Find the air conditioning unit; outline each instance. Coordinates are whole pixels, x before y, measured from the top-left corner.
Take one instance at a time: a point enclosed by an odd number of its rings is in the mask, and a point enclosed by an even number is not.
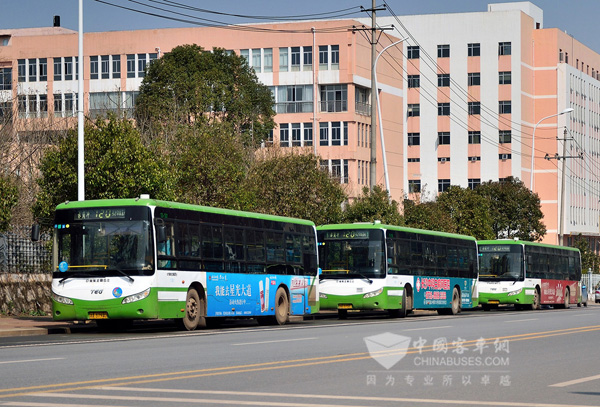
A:
[[[471,162],[475,162],[478,161],[478,157],[476,156],[471,156],[473,157],[469,157],[469,159]]]
[[[447,159],[446,157],[442,157],[438,160],[442,163],[445,163]]]
[[[509,159],[508,154],[501,154],[500,157],[500,159],[504,161],[508,159],[508,157]]]

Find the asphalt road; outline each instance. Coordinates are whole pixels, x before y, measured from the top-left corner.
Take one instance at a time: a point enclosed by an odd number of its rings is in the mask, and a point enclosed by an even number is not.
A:
[[[294,322],[283,327],[261,327],[250,321],[229,323],[219,329],[193,332],[177,332],[172,325],[163,323],[139,325],[124,333],[103,333],[90,328],[67,335],[52,335],[41,337],[4,338],[0,343],[0,406],[207,406],[397,406],[513,406],[534,407],[600,406],[600,366],[597,347],[600,328],[600,307],[573,308],[567,310],[515,311],[508,309],[489,312],[467,311],[458,316],[438,316],[434,313],[424,313],[404,319],[390,319],[380,315],[357,316],[345,321],[329,318]]]

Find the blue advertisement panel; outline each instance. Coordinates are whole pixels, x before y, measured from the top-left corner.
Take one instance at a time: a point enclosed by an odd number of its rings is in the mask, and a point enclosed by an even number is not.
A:
[[[258,316],[274,315],[276,290],[280,287],[284,287],[289,295],[290,309],[290,315],[304,315],[308,297],[309,278],[294,276],[223,273],[207,273],[207,316],[229,317]]]
[[[455,286],[460,287],[462,308],[470,308],[473,306],[472,297],[472,288],[473,282],[471,279],[459,278],[437,277],[419,276],[415,278],[414,303],[414,307],[418,309],[437,308],[446,308],[450,307],[452,296],[452,291]]]

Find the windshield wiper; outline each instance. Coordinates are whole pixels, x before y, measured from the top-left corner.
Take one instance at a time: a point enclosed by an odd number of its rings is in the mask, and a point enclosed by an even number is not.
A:
[[[113,266],[115,271],[119,272],[121,274],[127,278],[130,282],[134,282],[135,280],[129,275],[117,266],[115,266],[117,265]]]

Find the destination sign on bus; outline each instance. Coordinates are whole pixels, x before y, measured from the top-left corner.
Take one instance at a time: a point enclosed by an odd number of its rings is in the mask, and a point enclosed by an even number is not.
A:
[[[478,250],[479,248],[479,252],[493,253],[498,252],[510,252],[512,248],[508,245],[479,245]]]
[[[126,216],[126,210],[123,208],[95,208],[93,209],[81,209],[76,211],[75,216],[75,220],[97,220],[120,219],[124,219]]]
[[[369,231],[365,230],[336,230],[334,231],[326,231],[324,237],[325,240],[332,240],[353,239],[369,239]]]

